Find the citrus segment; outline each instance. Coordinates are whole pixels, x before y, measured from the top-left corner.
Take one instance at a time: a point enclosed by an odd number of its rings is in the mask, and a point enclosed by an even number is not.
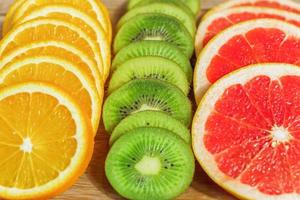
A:
[[[201,53],[198,58],[194,75],[194,90],[197,102],[199,102],[202,96],[209,86],[223,76],[233,71],[250,64],[276,62],[282,63],[299,64],[300,56],[300,28],[285,22],[273,19],[259,19],[240,23],[225,30],[208,43]]]
[[[0,176],[0,190],[1,198],[16,199],[42,199],[49,198],[62,192],[73,184],[78,177],[82,174],[87,166],[92,154],[93,148],[92,130],[85,115],[77,105],[72,98],[56,87],[42,83],[25,83],[0,89],[0,135],[1,141],[0,146],[2,157]]]
[[[34,9],[30,12],[26,12],[16,23],[16,25],[35,19],[40,18],[48,18],[62,20],[70,22],[75,25],[79,27],[86,33],[90,36],[92,40],[97,41],[98,45],[100,48],[101,53],[104,64],[104,75],[103,79],[106,79],[108,77],[110,69],[111,56],[109,40],[107,39],[106,34],[104,30],[100,24],[94,19],[88,15],[81,11],[71,6],[64,5],[58,4],[50,4],[52,5],[47,5]]]
[[[96,64],[94,60],[90,58],[87,54],[75,46],[61,41],[51,41],[42,40],[44,41],[30,43],[13,50],[4,56],[0,57],[0,70],[9,63],[13,62],[18,59],[21,59],[25,57],[48,56],[52,56],[60,58],[64,60],[67,60],[72,63],[76,65],[81,69],[86,72],[86,73],[93,81],[95,85],[100,96],[103,91],[103,83],[102,78]]]
[[[300,5],[297,3],[291,0],[235,0],[233,1],[228,1],[215,7],[214,11],[217,11],[226,9],[234,7],[245,6],[249,6],[266,7],[280,9],[280,10],[284,10],[300,14]]]
[[[244,199],[264,199],[284,200],[300,198],[300,192],[299,187],[300,179],[298,175],[300,166],[299,162],[300,154],[299,129],[298,122],[300,118],[300,111],[298,113],[300,88],[300,70],[297,66],[286,64],[258,64],[235,71],[216,82],[208,91],[199,105],[193,123],[193,146],[196,157],[204,169],[215,182],[233,194]]]
[[[197,33],[195,44],[196,52],[197,56],[204,46],[215,36],[222,31],[231,26],[235,24],[249,20],[264,18],[270,18],[282,20],[293,24],[300,27],[300,15],[289,12],[275,9],[260,7],[256,7],[252,6],[246,7],[236,7],[218,11],[219,12],[208,12],[204,17],[198,28]]]
[[[106,8],[101,1],[95,0],[30,0],[32,1],[27,1],[22,4],[18,9],[15,14],[12,20],[12,28],[16,22],[25,14],[30,12],[34,9],[38,7],[48,5],[55,4],[59,4],[68,5],[80,10],[85,13],[89,15],[98,21],[106,32],[106,34],[110,41],[111,41],[112,29],[110,21],[109,14]]]
[[[103,67],[100,50],[98,45],[94,42],[92,38],[86,34],[86,33],[76,26],[66,21],[62,20],[50,19],[46,18],[44,19],[36,19],[22,24],[14,29],[8,34],[3,38],[0,44],[0,53],[1,57],[19,47],[33,42],[41,42],[46,40],[50,40],[61,41],[75,46],[88,54],[90,58],[95,60],[98,66],[99,71],[103,76]]]
[[[85,112],[91,121],[93,126],[94,132],[95,134],[97,131],[98,125],[101,113],[101,100],[103,96],[99,97],[96,89],[92,82],[79,67],[65,60],[53,57],[45,56],[41,56],[37,57],[31,57],[20,59],[18,59],[11,63],[3,67],[0,71],[0,82],[2,86],[7,86],[23,82],[34,81],[42,81],[54,84],[65,90],[69,94],[77,100],[79,104],[83,107]]]

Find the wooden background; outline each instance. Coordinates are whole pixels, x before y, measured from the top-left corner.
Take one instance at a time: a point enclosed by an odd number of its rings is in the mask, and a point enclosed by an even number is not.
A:
[[[101,126],[96,139],[95,146],[94,155],[89,167],[84,175],[79,179],[75,185],[63,194],[54,199],[61,200],[114,200],[123,199],[118,195],[117,195],[106,180],[104,172],[104,164],[108,147],[108,137]],[[196,174],[192,184],[188,191],[178,198],[180,200],[236,200],[236,199],[221,189],[208,178],[198,165],[197,166]],[[112,21],[114,25],[124,13],[127,0],[103,0],[103,1],[110,11]],[[2,23],[6,12],[13,1],[14,0],[0,0],[0,30],[1,32]],[[225,0],[202,0],[202,14],[214,5]]]

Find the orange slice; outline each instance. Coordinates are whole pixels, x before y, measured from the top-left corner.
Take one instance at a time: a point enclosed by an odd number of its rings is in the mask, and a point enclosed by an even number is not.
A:
[[[103,79],[106,79],[108,77],[110,69],[111,59],[110,45],[109,41],[106,37],[106,34],[101,25],[94,19],[90,16],[79,10],[71,6],[58,4],[47,5],[35,8],[30,12],[26,12],[16,23],[16,25],[38,18],[44,18],[61,19],[72,23],[80,28],[85,32],[95,41],[99,44],[101,53],[104,64],[104,75]]]
[[[31,0],[23,3],[17,10],[11,21],[10,27],[13,27],[16,22],[27,12],[31,12],[34,8],[41,6],[49,5],[54,4],[63,4],[67,5],[72,6],[91,16],[92,18],[97,19],[97,21],[101,24],[103,28],[106,32],[107,38],[109,38],[110,43],[111,42],[112,34],[112,29],[108,11],[101,1],[97,0]]]
[[[293,200],[300,199],[300,190],[299,186],[300,180],[299,172],[300,166],[300,131],[299,120],[300,114],[299,110],[300,104],[300,68],[294,65],[286,64],[259,64],[237,70],[217,81],[208,91],[200,103],[194,118],[192,131],[194,152],[197,159],[208,175],[218,184],[226,190],[241,199],[266,200]]]
[[[90,58],[95,60],[98,66],[101,75],[103,78],[103,67],[100,49],[96,42],[94,42],[92,38],[79,28],[71,23],[63,20],[50,19],[46,18],[44,19],[37,19],[29,21],[20,25],[16,27],[8,34],[3,38],[0,44],[0,57],[2,57],[6,54],[21,46],[34,42],[40,42],[48,40],[61,41],[75,46],[88,54]]]
[[[44,83],[30,83],[28,82],[0,89],[0,150],[0,198],[9,199],[46,199],[54,196],[64,191],[72,185],[84,172],[87,167],[92,155],[93,147],[93,136],[90,124],[81,109],[76,103],[74,99],[58,88]]]
[[[12,5],[10,7],[7,13],[3,23],[2,32],[2,36],[3,36],[9,31],[11,24],[11,22],[17,9],[22,5],[22,3],[26,1],[27,0],[17,0],[19,1],[14,1]]]
[[[67,60],[80,67],[93,81],[97,89],[99,95],[101,96],[104,86],[102,82],[102,78],[97,67],[97,65],[94,60],[89,57],[86,53],[77,48],[73,45],[60,41],[44,41],[40,42],[36,42],[30,43],[15,49],[9,53],[2,57],[0,55],[0,70],[9,63],[14,62],[15,59],[19,59],[24,57],[47,56],[52,56]]]
[[[96,134],[100,118],[102,101],[103,97],[103,91],[100,97],[96,89],[91,80],[80,67],[79,67],[68,61],[58,58],[47,56],[38,56],[36,57],[27,57],[21,59],[17,59],[13,62],[3,67],[0,71],[0,82],[3,86],[7,86],[18,83],[22,82],[35,81],[41,81],[51,83],[61,88],[67,92],[83,107],[84,111],[87,115],[91,121],[94,132]]]

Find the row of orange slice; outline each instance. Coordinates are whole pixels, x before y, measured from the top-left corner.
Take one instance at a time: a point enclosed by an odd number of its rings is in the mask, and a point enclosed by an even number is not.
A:
[[[101,114],[105,81],[109,77],[111,54],[110,44],[112,37],[112,29],[108,11],[102,2],[98,0],[15,0],[8,12],[3,25],[3,37],[0,43],[0,136],[0,198],[11,199],[43,199],[52,197],[64,191],[74,183],[84,172],[88,165],[92,155],[94,143],[94,137],[97,132]]]
[[[199,26],[195,45],[198,58],[194,74],[194,91],[198,108],[194,118],[192,130],[194,153],[201,166],[214,181],[229,192],[241,199],[265,200],[269,199],[278,200],[300,199],[300,139],[299,113],[300,103],[300,4],[290,0],[231,0],[215,7],[204,16]]]

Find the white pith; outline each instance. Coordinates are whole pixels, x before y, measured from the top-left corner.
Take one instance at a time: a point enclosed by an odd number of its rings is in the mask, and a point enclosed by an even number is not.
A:
[[[24,138],[23,141],[22,145],[20,146],[20,150],[24,152],[25,153],[31,153],[33,148],[33,145],[30,138],[26,137],[28,138]]]
[[[233,26],[225,30],[219,34],[207,44],[198,57],[197,63],[195,67],[194,76],[194,92],[197,104],[200,102],[201,98],[210,86],[211,84],[207,78],[206,73],[207,68],[210,64],[215,55],[218,55],[219,49],[225,44],[233,37],[237,35],[243,35],[251,30],[258,28],[275,28],[280,30],[284,32],[288,36],[293,36],[300,39],[300,28],[294,25],[287,23],[283,21],[272,19],[259,19],[257,20],[252,20],[240,23]]]
[[[203,138],[205,134],[205,124],[208,117],[214,109],[216,101],[222,96],[225,89],[236,84],[244,84],[256,76],[263,75],[269,76],[273,80],[278,80],[279,77],[287,75],[300,76],[300,68],[297,66],[286,64],[259,64],[250,66],[231,73],[227,75],[212,85],[201,101],[197,110],[193,122],[192,131],[193,149],[196,157],[202,167],[211,178],[218,184],[229,192],[243,199],[278,200],[294,200],[300,198],[300,194],[294,193],[275,196],[266,195],[260,192],[255,188],[241,183],[237,180],[231,178],[222,173],[218,168],[214,157],[206,148],[203,141]]]

